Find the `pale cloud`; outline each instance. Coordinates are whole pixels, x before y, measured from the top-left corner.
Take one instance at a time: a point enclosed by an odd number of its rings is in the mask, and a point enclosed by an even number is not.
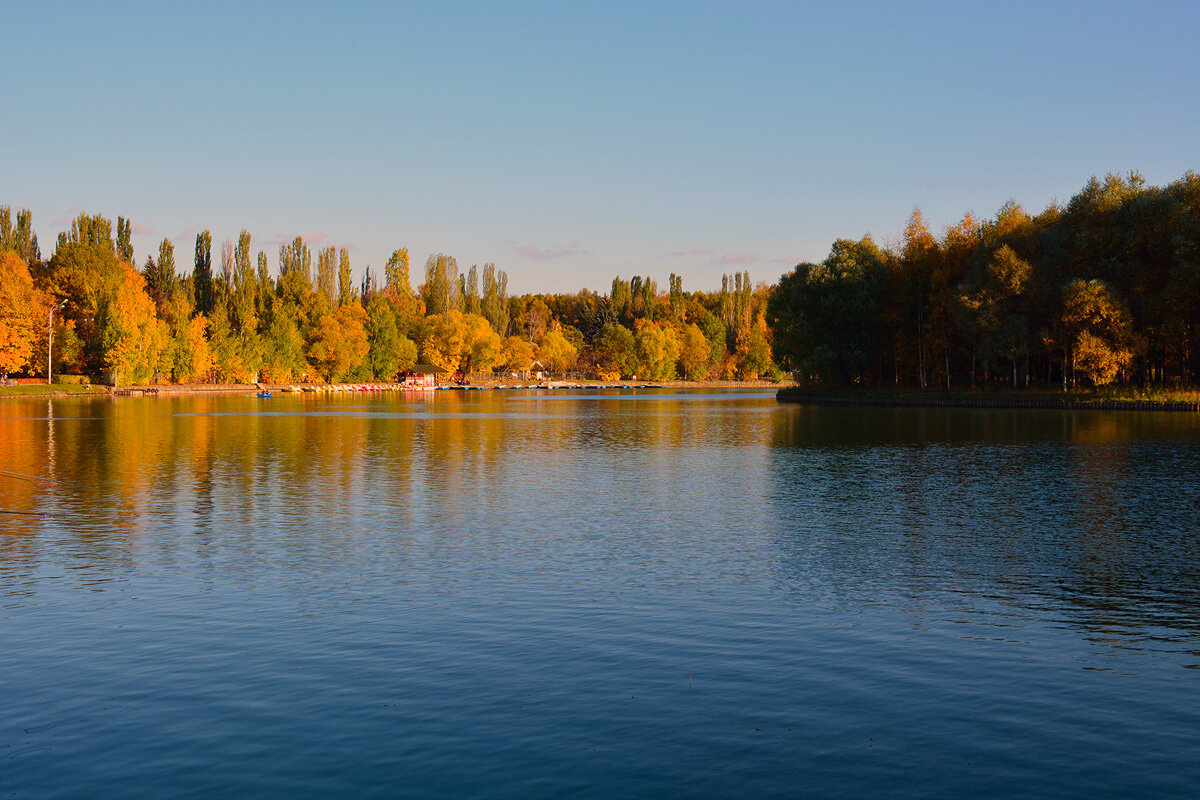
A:
[[[148,235],[153,233],[153,229],[146,223],[137,223],[131,226],[131,231],[133,234],[144,235]]]
[[[520,255],[535,260],[547,260],[573,256],[580,254],[580,243],[576,241],[571,241],[557,249],[544,248],[535,244],[529,244],[517,247],[516,252]]]
[[[694,247],[684,251],[674,251],[667,254],[670,257],[678,257],[697,256],[710,257],[716,254],[713,249]]]
[[[259,248],[276,247],[283,245],[291,245],[296,238],[296,234],[290,234],[276,233],[272,238],[262,240],[254,239],[252,245]],[[310,245],[316,245],[324,243],[328,237],[324,232],[311,232],[302,234],[300,236],[304,243]]]
[[[776,258],[769,261],[766,263],[777,265],[795,266],[796,264],[800,263],[800,259],[784,257],[782,258]]]
[[[325,245],[339,249],[343,247],[352,252],[356,249],[356,245],[331,241],[328,234],[321,232],[312,232],[299,235],[305,244],[310,246]],[[297,236],[276,233],[273,238],[264,240],[252,239],[252,249],[263,250],[282,246],[290,247]]]
[[[754,253],[742,252],[740,253],[726,253],[721,258],[722,262],[728,264],[748,264],[757,262],[757,257]]]
[[[64,212],[64,216],[51,224],[55,227],[69,227],[77,216],[85,210],[79,206],[74,206],[69,208]]]
[[[186,243],[193,243],[197,234],[197,231],[193,229],[189,229],[174,236],[170,239],[174,244],[179,245]]]

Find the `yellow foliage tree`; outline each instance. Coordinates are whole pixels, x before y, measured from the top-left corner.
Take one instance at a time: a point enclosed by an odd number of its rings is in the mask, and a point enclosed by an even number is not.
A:
[[[483,316],[452,310],[444,314],[435,314],[426,318],[421,342],[421,352],[424,360],[449,371],[467,374],[473,371],[490,370],[500,356],[503,342]]]
[[[323,312],[314,320],[307,358],[326,381],[344,380],[347,375],[361,365],[366,358],[369,348],[366,330],[367,312],[357,303],[330,309],[322,305]]]
[[[178,322],[173,331],[173,348],[171,366],[174,380],[178,383],[196,383],[206,377],[216,364],[206,334],[208,324],[207,319],[201,313],[194,317],[189,319],[185,317]]]
[[[464,373],[490,370],[499,356],[502,346],[502,340],[494,331],[485,317],[475,314],[462,314],[464,326],[466,330],[461,368]]]
[[[508,336],[503,342],[497,363],[507,372],[523,372],[530,369],[534,360],[534,353],[533,346],[518,336]]]
[[[337,307],[335,318],[341,331],[344,342],[344,363],[339,373],[339,377],[343,377],[363,364],[367,356],[369,346],[366,327],[367,323],[367,313],[360,303],[352,303]]]
[[[1067,333],[1074,371],[1098,386],[1109,384],[1132,362],[1133,353],[1130,344],[1131,319],[1129,311],[1114,289],[1104,281],[1077,279],[1067,284],[1063,294],[1064,306],[1062,321]]]
[[[109,287],[100,308],[102,363],[112,375],[114,383],[129,382],[142,382],[150,378],[159,364],[161,352],[168,338],[167,324],[157,318],[155,305],[145,290],[145,281],[141,274],[128,264],[122,262],[114,285]]]
[[[675,377],[676,364],[680,354],[680,343],[673,328],[660,326],[652,321],[640,320],[634,338],[639,371],[647,378],[655,380],[671,379]]]
[[[710,356],[710,350],[708,342],[702,330],[694,322],[684,328],[680,344],[679,367],[689,380],[704,380],[708,375],[708,363]]]
[[[538,349],[537,358],[554,373],[562,373],[574,366],[578,355],[578,351],[559,330],[552,330],[544,335]]]
[[[420,345],[421,360],[451,372],[457,371],[461,359],[465,330],[461,322],[461,313],[452,312],[445,314],[435,314],[425,318]]]

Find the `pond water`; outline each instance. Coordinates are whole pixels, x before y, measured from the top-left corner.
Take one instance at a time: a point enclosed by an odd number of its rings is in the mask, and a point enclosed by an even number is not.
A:
[[[779,406],[770,393],[500,391],[414,395],[146,398],[0,402],[0,623],[0,798],[262,797],[1187,797],[1200,782],[1200,418],[1186,414]]]

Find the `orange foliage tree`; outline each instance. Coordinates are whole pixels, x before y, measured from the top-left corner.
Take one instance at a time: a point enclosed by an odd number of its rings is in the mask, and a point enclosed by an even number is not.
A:
[[[29,362],[34,352],[38,337],[45,332],[39,324],[46,315],[48,307],[48,297],[34,286],[27,264],[14,251],[0,253],[0,374],[6,375],[24,368]]]

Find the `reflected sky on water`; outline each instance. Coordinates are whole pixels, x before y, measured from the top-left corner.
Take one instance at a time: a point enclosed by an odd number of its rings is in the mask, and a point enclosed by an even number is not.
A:
[[[1184,796],[1199,778],[1200,554],[1193,517],[1200,506],[1200,420],[1188,414],[778,406],[770,393],[518,391],[389,395],[137,398],[93,401],[7,401],[0,406],[0,470],[1,501],[0,567],[0,776],[12,796],[515,796],[959,796]]]

